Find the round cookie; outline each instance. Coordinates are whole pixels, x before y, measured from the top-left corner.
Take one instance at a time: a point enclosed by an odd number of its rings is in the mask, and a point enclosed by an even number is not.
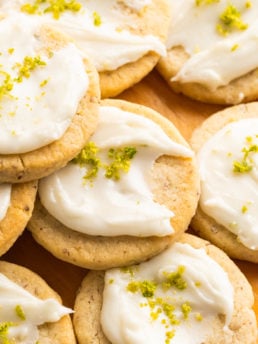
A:
[[[165,44],[169,23],[169,6],[167,0],[133,1],[124,1],[112,0],[107,5],[100,0],[84,1],[75,1],[73,5],[65,8],[56,8],[48,2],[33,1],[29,4],[25,1],[18,1],[14,0],[0,6],[4,12],[17,11],[23,14],[51,24],[70,36],[81,49],[83,53],[90,57],[99,72],[100,78],[100,85],[102,98],[114,97],[141,80],[155,67],[161,55],[165,55]]]
[[[223,330],[225,319],[222,315],[212,323],[213,327],[209,332],[208,338],[201,343],[205,344],[226,343],[233,343],[237,344],[246,343],[255,344],[257,335],[255,315],[252,309],[253,303],[253,295],[251,287],[245,277],[235,264],[224,252],[208,242],[197,237],[187,234],[183,234],[178,243],[188,244],[193,248],[205,250],[208,256],[216,262],[226,272],[233,287],[234,293],[234,306],[233,313],[230,324],[228,326],[232,333],[231,339],[226,340],[226,336]],[[75,314],[73,320],[75,331],[79,344],[95,343],[106,344],[110,343],[104,333],[100,322],[101,312],[103,301],[104,279],[105,271],[90,271],[83,280],[75,301]],[[173,344],[173,338],[169,343]],[[191,331],[191,326],[187,331]],[[146,331],[143,335],[147,335]]]
[[[191,226],[198,235],[208,240],[225,251],[230,257],[249,261],[257,263],[258,261],[258,250],[249,248],[238,240],[237,235],[230,231],[223,225],[219,224],[215,219],[205,213],[201,208],[199,203],[196,213],[191,222]],[[216,113],[204,121],[202,125],[194,131],[190,141],[193,149],[197,153],[206,142],[227,125],[243,119],[253,118],[257,118],[258,102],[252,102],[254,103],[243,104],[230,107]],[[241,190],[239,188],[239,194],[241,194]],[[232,216],[232,221],[235,219]]]
[[[102,71],[99,73],[100,77],[100,85],[102,98],[114,97],[135,84],[141,81],[157,64],[161,55],[150,51],[140,58],[133,62],[130,62],[112,71]],[[167,32],[169,24],[169,9],[167,1],[153,0],[150,4],[144,11],[144,16],[140,12],[138,15],[137,21],[135,32],[141,34],[139,35],[151,34],[159,37],[162,42],[165,42],[167,36]]]
[[[163,250],[187,229],[190,221],[195,212],[199,194],[199,180],[196,166],[195,157],[183,158],[179,156],[165,155],[161,155],[156,161],[151,172],[151,189],[154,196],[154,200],[160,204],[164,204],[168,209],[172,210],[175,215],[169,220],[174,230],[174,232],[164,236],[154,236],[154,235],[142,237],[131,235],[105,236],[107,235],[90,235],[73,230],[63,224],[53,217],[42,205],[38,197],[32,217],[28,225],[28,229],[32,232],[34,239],[58,258],[86,268],[97,269],[103,269],[131,264],[147,259]],[[173,124],[152,109],[143,106],[128,102],[119,100],[104,100],[101,105],[113,106],[126,111],[151,119],[161,127],[170,139],[188,148],[189,146]]]
[[[52,133],[53,137],[52,141],[46,144],[42,143],[39,147],[31,150],[29,148],[23,152],[18,151],[20,139],[18,135],[27,135],[25,128],[26,124],[26,120],[20,125],[24,127],[19,133],[13,132],[13,138],[19,140],[13,143],[11,149],[15,148],[15,152],[3,151],[0,155],[0,182],[17,183],[38,179],[51,173],[57,169],[63,166],[77,154],[82,148],[87,140],[94,131],[97,125],[98,117],[98,104],[100,95],[98,74],[94,66],[86,59],[82,60],[78,49],[73,45],[68,37],[44,25],[34,25],[28,23],[28,28],[19,39],[29,36],[33,40],[37,55],[36,57],[26,56],[22,63],[14,64],[15,68],[20,68],[20,76],[12,79],[13,87],[19,87],[28,79],[32,80],[30,86],[33,91],[34,80],[44,68],[46,59],[51,69],[52,63],[52,58],[58,57],[64,49],[70,49],[78,58],[85,67],[85,78],[88,78],[88,85],[86,93],[78,102],[76,113],[70,112],[70,119],[66,118],[67,127],[62,135],[61,131],[58,136]],[[40,87],[42,90],[42,94],[35,98],[36,103],[42,97],[43,99],[46,94],[57,93],[54,89],[47,91],[45,88],[51,83],[52,77],[44,80],[36,79],[41,81]],[[8,51],[11,62],[16,50],[16,46],[21,47],[15,37],[13,42],[7,42],[11,47]],[[28,99],[28,104],[25,104],[26,110],[25,116],[36,116],[31,112],[30,102],[34,104],[34,99],[30,99],[30,94],[26,97],[22,95],[23,99]],[[0,25],[7,27],[14,24],[16,16],[13,18],[7,17],[1,19]],[[57,102],[64,103],[63,107],[67,107],[64,99],[56,97],[46,104],[45,108],[51,108],[52,102]],[[48,129],[41,130],[39,129],[32,129],[39,131],[33,137],[40,137],[48,134]],[[16,115],[7,114],[1,115],[2,120],[7,116],[6,122],[16,119]],[[74,87],[76,86],[71,84],[69,97],[73,98],[73,102],[76,102]],[[13,90],[7,91],[6,97],[2,100],[17,99],[12,94]],[[55,76],[56,80],[62,80],[61,76],[56,71]],[[68,57],[66,63],[72,64]],[[23,20],[16,25],[22,26]],[[61,121],[56,126],[60,125],[59,130],[62,124]],[[35,118],[35,127],[38,124]],[[44,117],[38,119],[39,123]],[[38,87],[35,80],[35,88]],[[58,105],[62,112],[61,105]]]
[[[24,288],[28,292],[37,297],[43,300],[50,298],[54,299],[60,303],[62,302],[60,297],[40,276],[28,269],[19,265],[11,263],[4,261],[0,261],[0,273],[4,275],[13,282]],[[45,344],[49,343],[62,344],[75,344],[76,341],[72,324],[71,319],[69,315],[65,315],[58,321],[51,323],[45,323],[39,327],[39,339],[40,343]]]
[[[224,1],[212,1],[208,3],[204,1],[196,2],[192,0],[190,5],[188,0],[177,4],[171,1],[172,13],[170,30],[168,35],[171,39],[171,44],[167,43],[167,55],[159,60],[157,69],[173,90],[199,101],[217,104],[237,104],[256,100],[258,95],[257,64],[254,60],[250,61],[249,56],[257,53],[258,45],[249,45],[253,38],[251,29],[257,24],[253,20],[252,13],[257,5],[255,4],[239,6],[238,2],[233,1],[229,4]],[[230,12],[234,13],[231,20],[226,21],[230,16]],[[185,31],[185,37],[191,38],[186,40],[183,36]],[[248,60],[248,63],[241,63]]]
[[[0,255],[6,253],[16,240],[22,233],[26,226],[32,214],[33,209],[37,191],[37,181],[32,181],[25,183],[15,184],[11,186],[11,195],[10,204],[8,208],[5,216],[0,222]]]

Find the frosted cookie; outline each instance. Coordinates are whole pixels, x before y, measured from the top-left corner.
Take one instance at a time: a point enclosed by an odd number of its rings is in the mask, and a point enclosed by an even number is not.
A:
[[[38,179],[49,174],[55,170],[62,167],[80,151],[97,126],[97,114],[99,94],[98,76],[95,68],[86,59],[82,59],[79,49],[65,36],[35,22],[28,21],[23,17],[14,13],[0,20],[0,73],[1,77],[0,96],[0,182],[15,183]]]
[[[21,266],[7,262],[1,260],[0,265],[0,283],[1,287],[0,294],[0,303],[1,307],[0,316],[0,332],[1,342],[8,344],[11,343],[29,343],[33,344],[40,343],[45,344],[49,343],[64,344],[76,344],[72,323],[69,315],[73,311],[66,307],[62,306],[60,296],[53,290],[52,290],[42,278],[30,270]]]
[[[167,57],[162,57],[158,65],[158,70],[174,91],[204,102],[224,104],[234,104],[251,101],[258,98],[258,88],[257,73],[258,61],[256,57],[258,52],[258,43],[256,39],[258,30],[257,17],[258,3],[254,1],[243,1],[233,0],[229,2],[225,0],[212,1],[200,0],[190,0],[176,1],[170,0],[171,8],[171,21],[167,43]]]
[[[7,252],[9,248],[13,245],[17,238],[21,235],[27,224],[31,216],[33,210],[37,189],[37,181],[32,181],[30,182],[12,185],[10,184],[0,184],[0,197],[1,201],[0,210],[0,256]]]
[[[95,269],[102,269],[130,264],[144,260],[158,253],[185,231],[196,209],[199,193],[199,181],[195,159],[192,150],[172,123],[150,108],[119,100],[106,100],[101,103],[98,128],[88,143],[78,156],[64,168],[41,180],[39,184],[39,197],[28,227],[37,241],[58,258],[83,267]]]
[[[62,1],[41,1],[14,0],[3,3],[0,8],[3,12],[16,11],[41,21],[49,23],[71,36],[86,56],[90,56],[100,75],[100,81],[101,93],[103,98],[115,96],[139,81],[152,70],[157,63],[160,56],[166,54],[165,42],[169,25],[169,9],[167,0],[114,0],[104,1],[100,0]]]
[[[256,321],[253,307],[253,293],[251,287],[245,277],[234,263],[224,252],[204,240],[185,233],[178,242],[174,243],[162,253],[146,262],[126,268],[118,268],[110,269],[105,272],[90,271],[83,280],[75,301],[73,323],[79,344],[96,343],[102,344],[145,343],[154,344],[158,343],[175,344],[179,343],[206,344],[226,343],[231,344],[256,343]]]
[[[232,257],[258,263],[258,253],[257,194],[258,138],[258,119],[257,115],[258,103],[254,102],[244,105],[239,105],[228,108],[211,116],[193,133],[191,140],[192,147],[196,151],[199,164],[201,184],[201,194],[198,209],[191,225],[199,235],[209,240],[227,252]]]

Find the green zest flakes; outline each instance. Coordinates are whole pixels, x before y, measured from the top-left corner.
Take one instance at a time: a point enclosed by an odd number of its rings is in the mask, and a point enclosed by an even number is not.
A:
[[[46,86],[49,80],[46,79],[44,80],[40,83],[40,87],[42,87]]]
[[[136,269],[135,271],[135,266],[127,266],[125,267],[121,267],[120,270],[121,272],[130,274],[131,277],[133,277],[135,273]]]
[[[233,172],[240,173],[244,173],[248,172],[252,170],[252,165],[247,162],[248,161],[244,159],[241,161],[234,161],[233,164]]]
[[[241,13],[234,5],[230,4],[229,4],[224,11],[220,16],[219,19],[219,23],[218,23],[216,28],[218,33],[222,35],[226,35],[235,30],[244,30],[248,28],[248,24],[244,23],[241,18]]]
[[[10,75],[4,71],[0,69],[0,77],[2,80],[1,79],[0,90],[0,100],[5,96],[9,95],[13,88],[13,81]]]
[[[0,343],[3,344],[14,344],[14,342],[8,338],[8,337],[9,328],[15,325],[11,322],[3,322],[1,323],[0,324]]]
[[[136,149],[133,147],[126,147],[122,148],[119,148],[115,149],[111,148],[108,153],[108,157],[113,161],[109,165],[105,166],[106,172],[105,174],[106,178],[110,178],[115,180],[119,180],[120,178],[120,172],[124,172],[126,173],[129,171],[130,167],[130,162],[133,158],[136,153]]]
[[[231,48],[232,53],[233,52],[236,51],[239,47],[239,45],[238,44],[234,44]]]
[[[166,328],[164,344],[170,344],[176,332],[176,326],[180,325],[183,321],[187,321],[191,312],[193,310],[191,305],[188,301],[184,301],[182,296],[180,296],[182,303],[177,305],[175,304],[176,294],[177,292],[181,293],[181,291],[187,288],[187,284],[184,278],[185,266],[179,265],[176,271],[167,271],[163,272],[163,281],[157,282],[149,280],[134,280],[134,276],[131,274],[131,280],[126,287],[127,292],[140,294],[145,300],[139,303],[139,307],[148,307],[150,311],[150,317],[152,321],[158,321]],[[199,312],[193,313],[193,319],[200,321],[202,320],[202,316]],[[170,291],[170,293],[162,297],[161,298],[159,291],[167,292]],[[200,288],[200,283],[198,287]]]
[[[243,147],[242,151],[243,155],[243,156],[242,160],[233,162],[233,172],[238,173],[245,173],[251,171],[253,167],[254,163],[252,157],[253,154],[258,152],[258,145],[254,144],[253,145],[253,141],[252,137],[246,137],[246,140],[247,146]]]
[[[87,168],[87,172],[84,177],[84,179],[88,179],[90,180],[94,179],[97,175],[100,167],[102,165],[99,158],[98,159],[97,154],[99,150],[97,146],[96,146],[94,142],[89,142],[81,151],[72,161],[82,167],[86,166]]]
[[[248,201],[246,201],[245,204],[242,205],[241,210],[242,214],[246,214],[249,210],[253,203],[254,202]]]
[[[195,0],[195,2],[196,6],[207,5],[215,3],[219,3],[221,1],[219,0]]]
[[[0,322],[0,344],[14,344],[17,342],[9,337],[9,331],[10,327],[16,326],[19,324],[9,321],[5,321],[7,322]],[[14,309],[14,311],[17,316],[20,320],[25,321],[26,319],[25,313],[20,305],[16,305],[16,306]]]
[[[179,266],[177,271],[168,273],[169,272],[164,272],[165,280],[163,283],[163,287],[166,289],[168,289],[172,287],[174,287],[179,290],[183,290],[187,288],[187,283],[183,277],[183,274],[185,270],[185,267],[183,266]]]
[[[189,314],[192,310],[192,307],[188,304],[190,303],[185,302],[187,303],[183,303],[181,306],[181,310],[183,314],[184,319],[188,319]]]
[[[102,23],[100,15],[95,11],[93,13],[93,21],[95,26],[100,26]]]
[[[200,313],[196,313],[195,315],[195,319],[198,321],[202,321],[203,319],[202,315]]]
[[[243,214],[247,212],[248,211],[248,207],[245,205],[243,205],[241,209],[241,211]]]
[[[15,308],[16,315],[22,320],[25,321],[26,319],[26,318],[23,308],[19,305],[18,304]]]
[[[153,297],[157,287],[155,283],[150,281],[133,281],[129,283],[127,287],[127,290],[133,293],[138,292],[140,292],[141,293],[143,297],[150,298],[148,297]]]
[[[80,165],[80,167],[86,167],[87,171],[83,179],[92,181],[97,175],[100,169],[104,169],[106,178],[115,180],[119,180],[122,172],[127,173],[130,168],[130,163],[136,153],[136,148],[132,147],[116,148],[118,149],[110,148],[107,157],[110,163],[105,163],[101,161],[98,155],[99,149],[94,142],[89,142],[82,150],[72,161],[72,162]]]
[[[239,31],[245,30],[248,28],[248,24],[243,21],[241,17],[242,13],[233,5],[229,2],[227,6],[224,11],[220,14],[218,24],[216,25],[216,29],[219,34],[225,36],[232,32],[236,30],[241,30]],[[220,0],[195,0],[195,6],[200,7],[200,6],[209,5],[220,2]],[[246,1],[244,5],[244,9],[248,9],[252,7],[252,2],[250,1]],[[232,49],[233,52],[236,49]]]
[[[251,8],[252,6],[252,2],[250,1],[246,1],[245,6],[247,8]]]
[[[53,18],[55,19],[59,19],[61,14],[66,11],[77,12],[81,10],[82,4],[75,0],[66,1],[64,0],[36,0],[32,3],[34,4],[28,3],[27,3],[21,6],[21,11],[26,13],[29,14],[34,15],[36,14],[41,15],[45,13],[52,13]],[[40,7],[43,6],[43,9]]]
[[[15,68],[18,68],[18,75],[15,81],[20,82],[24,81],[23,80],[23,77],[28,78],[30,77],[32,71],[36,69],[38,67],[47,65],[46,64],[46,62],[42,61],[40,57],[38,56],[35,57],[25,56],[22,64],[18,63],[16,64]]]
[[[175,331],[167,331],[166,333],[166,337],[165,344],[169,344],[171,340],[172,340],[175,335]]]
[[[1,69],[2,66],[0,65],[0,101],[4,96],[8,96],[12,97],[11,92],[13,88],[15,83],[21,83],[23,80],[23,78],[29,78],[31,74],[31,72],[40,67],[42,67],[46,66],[46,62],[42,61],[40,57],[39,56],[33,57],[29,56],[25,56],[22,63],[17,63],[11,68],[15,71],[17,71],[17,76],[13,78],[10,74],[5,71]]]
[[[9,48],[8,51],[8,52],[11,56],[14,52],[14,48]]]

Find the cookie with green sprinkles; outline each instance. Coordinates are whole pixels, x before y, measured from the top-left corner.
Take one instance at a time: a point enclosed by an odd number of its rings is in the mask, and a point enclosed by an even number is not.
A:
[[[20,183],[38,179],[43,177],[63,166],[79,152],[95,129],[98,121],[98,103],[100,98],[99,79],[97,71],[88,59],[82,58],[80,52],[67,36],[42,23],[29,20],[15,13],[11,16],[6,16],[0,19],[0,32],[5,32],[5,35],[1,34],[0,65],[1,80],[0,89],[0,182],[15,183]],[[16,31],[20,32],[18,41]]]
[[[64,344],[75,344],[76,340],[70,315],[71,309],[62,306],[62,301],[60,297],[47,283],[43,278],[31,270],[22,266],[5,261],[0,261],[0,277],[3,282],[1,285],[1,290],[6,296],[0,295],[2,301],[1,308],[5,312],[1,312],[0,319],[0,333],[1,343],[11,344],[19,338],[30,340],[30,343],[40,343],[45,344],[49,343]],[[40,324],[35,331],[34,327],[37,321],[38,313],[41,309]],[[37,312],[33,314],[33,302],[38,302],[38,307]],[[8,293],[11,293],[13,300],[9,305],[8,301]],[[51,306],[56,313],[51,315],[46,313],[51,311]],[[51,318],[50,322],[41,323],[47,317]],[[9,307],[13,307],[13,312],[10,311]],[[25,332],[23,333],[24,328],[21,327],[25,325]],[[45,301],[45,306],[40,305]],[[8,292],[8,285],[10,285],[10,289]],[[25,303],[28,301],[29,305]],[[16,313],[16,320],[14,316]]]
[[[81,50],[82,54],[90,57],[98,71],[100,76],[100,85],[102,98],[114,97],[143,79],[156,65],[161,55],[165,56],[165,44],[169,23],[169,5],[167,0],[159,0],[143,1],[139,0],[127,1],[110,0],[108,6],[100,0],[74,1],[57,0],[35,1],[21,0],[23,1],[11,1],[7,4],[0,5],[4,12],[15,11],[27,17],[41,21],[50,23],[70,36]]]
[[[191,222],[191,226],[198,235],[210,241],[225,251],[230,257],[258,263],[256,194],[257,182],[256,176],[258,144],[257,146],[258,121],[257,117],[258,103],[253,102],[246,104],[238,105],[227,108],[214,114],[207,119],[194,131],[190,141],[192,147],[197,154],[201,183],[201,193],[197,211]]]
[[[253,29],[256,25],[256,21],[253,15],[257,9],[257,3],[253,1],[245,1],[241,5],[236,1],[227,2],[221,1],[185,1],[171,2],[171,22],[167,42],[167,55],[159,60],[157,68],[172,90],[185,95],[196,100],[209,103],[234,105],[240,103],[244,103],[256,100],[258,95],[257,70],[258,62],[249,57],[257,54],[258,46],[253,40],[255,35]]]
[[[173,124],[160,114],[150,108],[126,101],[116,100],[103,100],[100,105],[99,125],[96,131],[80,154],[65,167],[46,178],[41,179],[39,185],[39,196],[36,202],[33,214],[28,224],[28,228],[36,241],[58,258],[82,267],[99,270],[136,263],[145,260],[162,251],[186,230],[195,211],[199,195],[199,180],[195,158],[188,144]]]
[[[209,344],[222,343],[256,343],[257,333],[255,315],[252,309],[254,298],[252,289],[246,278],[235,264],[223,251],[206,241],[190,234],[183,234],[179,240],[157,256],[144,263],[123,268],[103,271],[89,271],[82,282],[76,296],[73,321],[76,335],[79,344],[96,343],[105,344],[114,343],[139,342],[174,344],[185,342]]]

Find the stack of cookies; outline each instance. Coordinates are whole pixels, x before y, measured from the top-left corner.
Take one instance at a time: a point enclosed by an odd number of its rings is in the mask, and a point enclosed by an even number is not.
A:
[[[258,64],[254,58],[239,69],[239,61],[257,50],[255,12],[258,6],[249,1],[198,0],[194,1],[152,0],[25,1],[11,0],[0,5],[0,183],[3,202],[0,211],[0,251],[1,257],[10,250],[26,228],[35,241],[59,260],[86,270],[72,308],[62,306],[62,299],[35,271],[1,260],[0,265],[0,343],[77,343],[124,344],[128,343],[175,344],[256,343],[257,337],[253,288],[231,258],[242,259],[257,263],[258,242],[256,238],[256,192],[258,137],[256,114],[257,103],[246,103],[258,98],[255,75]],[[170,89],[199,101],[231,106],[211,116],[193,132],[191,140],[186,140],[176,126],[162,114],[150,107],[121,99],[121,93],[146,77],[155,67]]]

